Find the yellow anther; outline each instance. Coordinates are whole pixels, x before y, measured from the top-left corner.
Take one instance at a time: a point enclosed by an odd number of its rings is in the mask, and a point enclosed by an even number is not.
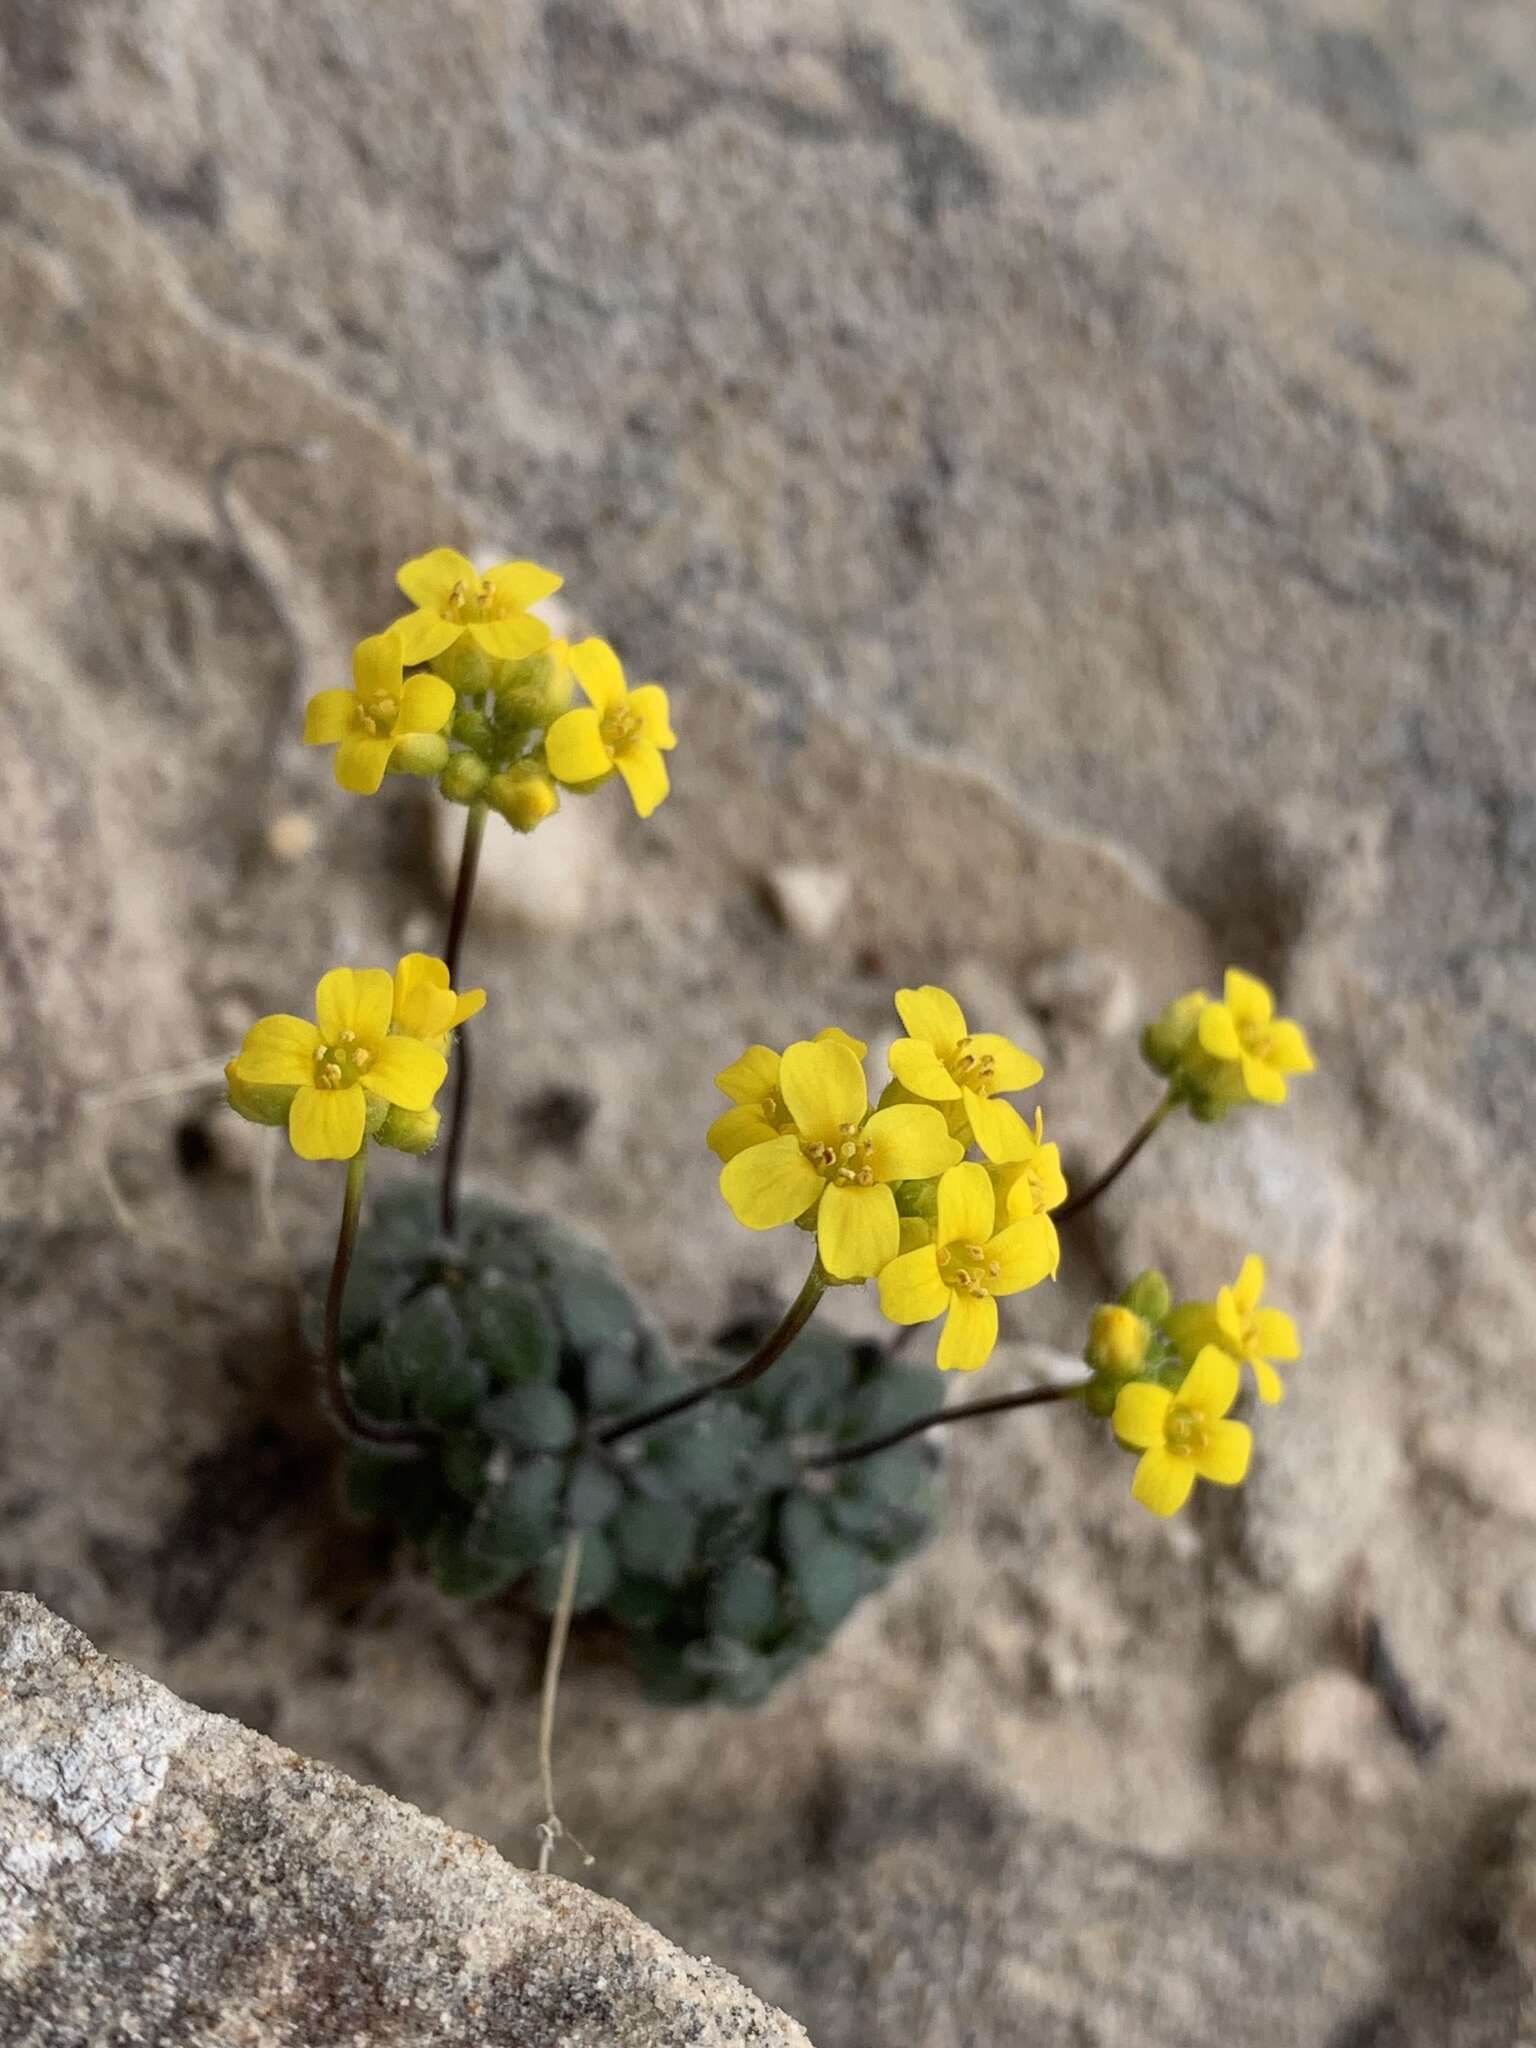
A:
[[[987,1270],[990,1277],[995,1279],[1000,1277],[1000,1262],[993,1260],[988,1262]]]
[[[846,1141],[839,1149],[839,1156],[845,1160],[850,1160],[856,1156],[859,1149],[856,1143],[852,1141]]]
[[[985,1256],[984,1247],[974,1244],[968,1244],[965,1248],[968,1257],[978,1262],[984,1261]]]
[[[874,1185],[874,1175],[872,1169],[865,1167],[858,1171],[856,1178],[857,1186],[866,1187]]]

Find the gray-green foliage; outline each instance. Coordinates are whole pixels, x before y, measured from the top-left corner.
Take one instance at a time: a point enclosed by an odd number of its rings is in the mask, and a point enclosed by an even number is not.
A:
[[[451,1253],[440,1243],[428,1190],[392,1189],[374,1205],[344,1302],[343,1345],[355,1401],[371,1417],[428,1423],[438,1432],[428,1453],[412,1460],[349,1452],[347,1495],[357,1511],[390,1517],[426,1554],[443,1591],[474,1599],[521,1584],[546,1612],[556,1603],[567,1536],[583,1536],[575,1608],[605,1614],[624,1630],[647,1689],[664,1700],[753,1703],[826,1642],[859,1601],[931,1532],[935,1454],[922,1440],[819,1476],[801,1471],[807,1455],[892,1429],[936,1404],[933,1377],[813,1325],[758,1383],[607,1447],[595,1440],[601,1428],[720,1370],[729,1352],[698,1359],[684,1373],[602,1255],[548,1220],[481,1202],[466,1203],[459,1245]]]

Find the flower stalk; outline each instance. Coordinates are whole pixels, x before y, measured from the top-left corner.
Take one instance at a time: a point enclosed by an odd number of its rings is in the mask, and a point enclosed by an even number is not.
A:
[[[326,1398],[338,1426],[349,1439],[373,1449],[412,1454],[424,1448],[430,1437],[412,1425],[381,1422],[365,1416],[352,1400],[341,1355],[340,1324],[346,1285],[358,1234],[366,1171],[366,1144],[347,1163],[345,1190],[337,1243],[325,1301],[322,1360]]]
[[[472,1051],[467,1032],[461,1028],[457,1039],[455,1071],[440,1180],[440,1224],[443,1235],[451,1240],[457,1234],[462,1153],[472,1087]],[[487,815],[485,801],[477,801],[469,807],[444,953],[450,984],[456,985],[460,960],[471,908]]]
[[[1142,1123],[1122,1149],[1102,1172],[1084,1188],[1073,1192],[1058,1212],[1059,1220],[1066,1221],[1086,1210],[1106,1192],[1135,1160],[1176,1106],[1176,1099],[1171,1090]]]
[[[934,1411],[871,1439],[808,1459],[800,1469],[807,1471],[827,1470],[852,1464],[892,1448],[916,1436],[941,1427],[1015,1409],[1042,1405],[1072,1398],[1089,1382],[1084,1381],[1061,1386],[1047,1386],[983,1398]]]

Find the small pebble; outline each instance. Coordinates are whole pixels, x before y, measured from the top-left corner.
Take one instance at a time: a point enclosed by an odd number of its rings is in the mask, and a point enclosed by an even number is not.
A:
[[[1139,1014],[1139,999],[1135,979],[1128,967],[1108,955],[1075,947],[1042,963],[1030,972],[1024,987],[1029,1005],[1056,1031],[1096,1040],[1119,1037],[1131,1029]]]
[[[278,814],[269,820],[266,830],[266,846],[272,858],[286,864],[296,864],[304,859],[313,851],[318,839],[318,828],[312,816],[306,812],[291,811]]]
[[[791,935],[807,943],[820,943],[831,936],[847,905],[851,889],[850,877],[843,870],[809,865],[798,865],[776,868],[766,877],[769,899],[782,925]]]

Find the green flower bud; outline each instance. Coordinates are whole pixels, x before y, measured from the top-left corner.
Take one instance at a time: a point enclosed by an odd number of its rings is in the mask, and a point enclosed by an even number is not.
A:
[[[411,1154],[421,1154],[431,1149],[437,1140],[441,1119],[440,1112],[434,1108],[418,1111],[410,1111],[391,1105],[374,1135],[380,1144]]]
[[[1209,999],[1204,990],[1194,990],[1170,1003],[1159,1016],[1144,1029],[1141,1042],[1143,1056],[1156,1072],[1166,1077],[1186,1063],[1191,1053],[1198,1052],[1199,1015]]]
[[[495,697],[497,729],[508,733],[518,733],[546,727],[570,707],[574,689],[573,676],[567,663],[552,649],[545,649],[518,661],[500,662],[491,685]]]
[[[1171,1307],[1171,1292],[1163,1275],[1154,1269],[1148,1269],[1136,1277],[1121,1295],[1120,1301],[1128,1309],[1151,1324],[1161,1323]]]
[[[392,1106],[381,1097],[366,1092],[365,1097],[365,1134],[376,1137],[390,1112]]]
[[[470,707],[461,707],[454,715],[451,728],[453,737],[483,756],[495,751],[495,737],[490,722],[482,712]]]
[[[448,740],[443,734],[416,733],[398,740],[388,762],[388,772],[435,778],[448,762],[450,752]]]
[[[226,1063],[225,1072],[228,1105],[245,1120],[262,1125],[277,1127],[286,1125],[290,1106],[297,1089],[295,1085],[255,1084],[239,1080],[235,1074],[236,1060]]]
[[[484,792],[487,802],[519,832],[530,832],[559,808],[559,795],[549,776],[532,761],[523,761],[490,778]]]
[[[491,685],[495,663],[467,632],[429,663],[431,670],[452,686],[461,697],[481,696]]]
[[[1080,1390],[1080,1397],[1089,1413],[1101,1419],[1108,1419],[1113,1413],[1121,1383],[1107,1378],[1097,1378]]]
[[[439,790],[447,800],[467,805],[475,802],[480,796],[491,774],[485,763],[473,752],[459,752],[451,755],[439,778]]]
[[[1085,1359],[1094,1372],[1114,1381],[1123,1381],[1135,1378],[1146,1361],[1152,1334],[1149,1324],[1139,1315],[1120,1303],[1100,1305],[1093,1313]]]
[[[897,1182],[892,1189],[899,1216],[917,1218],[931,1225],[936,1224],[938,1178],[933,1178]]]

